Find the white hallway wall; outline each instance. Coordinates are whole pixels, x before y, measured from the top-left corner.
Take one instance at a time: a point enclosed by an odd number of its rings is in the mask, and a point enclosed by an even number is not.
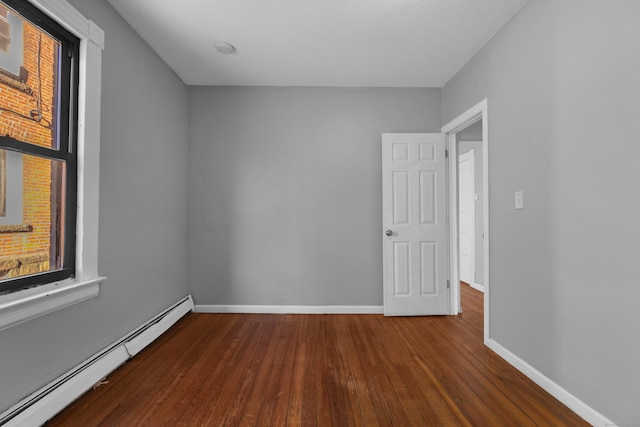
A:
[[[382,305],[381,132],[438,132],[440,127],[440,89],[358,89],[230,87],[226,88],[190,87],[189,289],[197,304],[279,305]]]
[[[621,426],[639,423],[638,386],[640,382],[640,324],[637,319],[640,290],[635,276],[640,255],[640,193],[637,186],[640,175],[635,161],[640,155],[638,108],[640,104],[640,25],[640,2],[633,0],[533,0],[443,88],[443,124],[487,96],[489,104],[491,236],[490,325],[492,338],[596,410]],[[514,191],[524,190],[525,210],[514,211]]]
[[[459,154],[464,153],[474,148],[475,160],[474,164],[475,180],[475,194],[479,195],[479,200],[475,202],[475,266],[475,283],[479,285],[484,285],[484,253],[483,230],[484,225],[483,188],[482,182],[483,178],[483,164],[482,135],[482,122],[480,121],[472,125],[468,128],[457,134],[459,145]]]

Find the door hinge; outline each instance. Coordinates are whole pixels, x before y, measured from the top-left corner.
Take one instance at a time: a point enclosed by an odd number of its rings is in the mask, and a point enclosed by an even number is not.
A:
[[[450,287],[450,280],[447,280],[447,289],[451,288]]]
[[[448,149],[445,149],[445,158],[448,158],[449,157],[449,153]]]

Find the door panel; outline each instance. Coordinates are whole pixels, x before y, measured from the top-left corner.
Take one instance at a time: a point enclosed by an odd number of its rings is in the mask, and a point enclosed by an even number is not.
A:
[[[450,298],[447,284],[448,274],[448,257],[446,209],[446,177],[445,136],[441,134],[382,134],[383,194],[383,263],[384,309],[385,315],[433,315],[450,314]]]
[[[409,223],[409,174],[403,170],[399,172],[393,172],[393,225],[404,225]]]
[[[411,294],[410,282],[411,278],[411,247],[410,242],[393,242],[394,251],[393,255],[394,287],[394,296],[406,296]]]
[[[421,253],[420,251],[421,259],[421,295],[426,296],[436,295],[437,269],[437,242],[421,242]]]
[[[435,216],[437,203],[436,196],[436,177],[434,172],[426,171],[421,171],[420,174],[420,224],[424,224],[433,225],[435,221],[436,215]]]

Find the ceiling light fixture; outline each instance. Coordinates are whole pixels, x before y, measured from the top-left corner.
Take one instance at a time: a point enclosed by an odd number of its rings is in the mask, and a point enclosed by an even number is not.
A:
[[[215,47],[218,52],[224,55],[227,55],[232,54],[237,50],[234,46],[229,43],[222,41],[218,41],[216,42],[215,43]]]

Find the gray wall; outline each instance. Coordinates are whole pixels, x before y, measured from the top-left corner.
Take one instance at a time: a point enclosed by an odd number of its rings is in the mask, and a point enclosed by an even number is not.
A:
[[[479,195],[479,200],[475,202],[474,235],[475,273],[475,283],[479,285],[484,285],[484,248],[483,235],[484,219],[483,186],[483,154],[481,128],[480,126],[480,136],[470,135],[472,136],[458,134],[459,148],[459,155],[463,154],[474,148],[474,164],[475,194]],[[465,141],[466,137],[470,140]]]
[[[186,294],[186,258],[188,94],[186,87],[111,8],[104,0],[70,0],[86,17],[94,21],[106,31],[106,48],[103,65],[100,226],[100,273],[109,277],[97,298],[0,332],[0,412],[19,400],[141,324]]]
[[[460,131],[456,134],[458,142],[465,141],[482,141],[482,120],[476,122],[464,129]]]
[[[640,288],[637,284],[636,269],[640,255],[640,198],[637,161],[640,156],[638,108],[640,104],[640,55],[638,51],[640,4],[637,0],[531,0],[443,89],[443,124],[448,122],[482,99],[488,97],[489,121],[491,236],[490,328],[492,338],[601,413],[620,424],[639,423],[638,386],[640,382],[640,328],[637,317]],[[514,210],[514,191],[524,190],[525,210]]]
[[[324,305],[382,305],[381,152],[380,134],[384,132],[438,132],[440,127],[440,89],[328,89],[306,88],[217,88],[191,87],[190,94],[189,286],[197,304]]]

